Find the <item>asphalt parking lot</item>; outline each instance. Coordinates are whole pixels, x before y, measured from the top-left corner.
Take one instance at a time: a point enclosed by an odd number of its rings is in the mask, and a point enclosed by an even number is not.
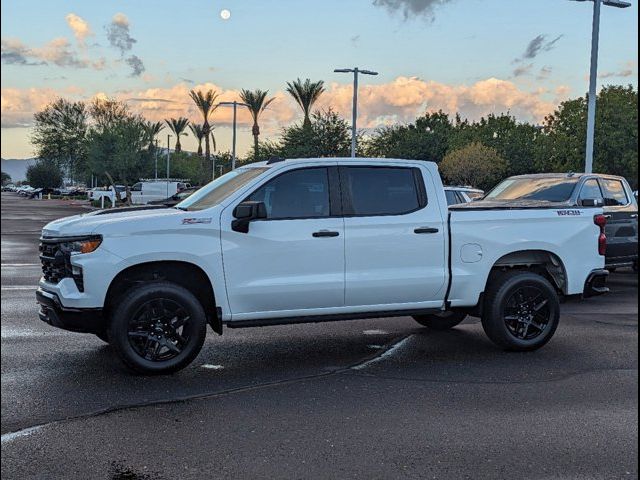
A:
[[[562,321],[553,340],[543,349],[527,354],[500,352],[487,340],[477,319],[469,319],[452,331],[433,333],[408,318],[380,319],[225,331],[223,337],[210,333],[201,354],[190,367],[172,376],[147,378],[128,374],[102,341],[92,336],[60,331],[38,321],[34,293],[40,273],[36,244],[41,227],[50,220],[87,210],[55,202],[30,200],[2,192],[2,305],[1,309],[2,479],[49,478],[161,479],[186,478],[638,478],[638,277],[630,271],[619,271],[610,278],[610,295],[563,305]]]

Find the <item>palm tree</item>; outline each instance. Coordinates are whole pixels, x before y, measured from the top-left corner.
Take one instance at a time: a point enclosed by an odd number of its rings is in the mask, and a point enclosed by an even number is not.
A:
[[[304,119],[303,126],[307,127],[311,126],[310,116],[311,110],[314,104],[325,90],[323,81],[312,82],[307,78],[303,83],[299,78],[292,82],[287,82],[287,86],[286,90],[294,99],[302,109],[304,114]]]
[[[209,122],[210,115],[214,112],[217,107],[215,103],[218,96],[217,91],[209,90],[204,93],[201,91],[190,90],[190,95],[203,117],[202,131],[205,142],[205,157],[202,164],[206,172],[209,168],[210,152],[209,136],[211,132],[211,128]]]
[[[189,119],[182,117],[177,119],[171,118],[165,121],[169,127],[176,137],[175,151],[176,153],[181,151],[180,137],[183,133],[186,128],[189,124]]]
[[[198,156],[202,156],[202,142],[204,138],[203,130],[201,125],[197,124],[190,124],[189,127],[192,133],[197,140],[198,142],[198,147],[197,154]]]
[[[149,150],[154,150],[155,146],[154,145],[154,139],[160,132],[165,126],[160,122],[154,122],[146,121],[143,125],[144,130],[147,138],[149,142]]]
[[[275,98],[266,99],[268,91],[257,90],[253,91],[243,89],[240,94],[241,99],[246,104],[252,116],[254,123],[252,129],[252,133],[254,137],[254,159],[257,161],[258,157],[259,141],[260,129],[258,124],[259,116]]]

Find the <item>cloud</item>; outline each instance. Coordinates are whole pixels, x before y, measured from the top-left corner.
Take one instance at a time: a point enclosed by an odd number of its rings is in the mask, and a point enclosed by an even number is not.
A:
[[[384,125],[411,122],[427,111],[442,110],[452,115],[459,112],[464,118],[477,119],[490,113],[509,112],[520,120],[539,122],[557,106],[556,102],[565,98],[569,91],[566,87],[557,87],[554,98],[547,100],[545,96],[554,94],[542,89],[532,92],[524,91],[510,81],[490,78],[468,85],[455,85],[423,80],[415,77],[398,77],[389,83],[373,85],[362,84],[359,91],[359,127],[371,129]],[[189,89],[204,90],[213,89],[220,93],[218,101],[231,101],[239,99],[239,90],[223,90],[220,86],[210,83],[199,84],[192,87],[185,83],[179,83],[167,88],[152,88],[124,91],[113,94],[97,93],[90,96],[83,96],[81,91],[42,89],[2,89],[2,126],[31,123],[33,114],[57,96],[70,96],[74,99],[113,96],[129,103],[133,110],[153,121],[161,121],[166,118],[184,116],[195,122],[201,123],[202,118],[188,95]],[[283,127],[301,119],[300,110],[287,93],[280,91],[272,93],[277,98],[261,116],[261,127],[266,137],[278,135]],[[333,82],[320,98],[317,108],[332,107],[346,119],[351,119],[352,86],[348,83],[341,84]],[[219,107],[212,116],[212,123],[217,126],[230,126],[232,118],[231,109]],[[238,109],[238,123],[241,128],[250,129],[252,121],[247,109]]]
[[[626,62],[622,68],[616,71],[610,71],[604,72],[598,75],[598,77],[603,79],[612,78],[625,78],[637,75],[637,62],[633,61],[628,61],[630,62]]]
[[[529,64],[519,66],[514,69],[513,74],[516,77],[522,76],[530,74],[531,71],[533,67],[533,63],[529,63]]]
[[[125,59],[125,63],[131,67],[132,71],[130,75],[132,77],[138,77],[146,70],[142,61],[137,55],[131,55]]]
[[[562,34],[556,37],[552,41],[547,41],[547,35],[541,34],[530,41],[521,57],[514,59],[514,64],[526,60],[531,60],[537,57],[542,52],[551,51],[556,45],[559,40],[565,36]]]
[[[77,15],[73,13],[68,13],[65,18],[69,27],[72,31],[78,43],[82,48],[86,48],[86,42],[87,38],[94,35],[88,23],[84,19]]]
[[[537,80],[544,80],[550,77],[551,74],[553,70],[550,66],[543,66],[539,71],[536,77]]]
[[[133,48],[133,46],[137,41],[130,35],[129,28],[130,24],[128,19],[123,13],[117,13],[112,19],[111,23],[106,26],[107,37],[111,46],[120,50],[122,56]]]
[[[30,60],[33,56],[31,50],[18,39],[1,39],[1,62],[10,65],[15,65],[32,66],[46,64],[43,60],[35,61]]]
[[[391,13],[401,12],[405,20],[407,20],[412,17],[421,16],[433,20],[435,7],[446,4],[451,2],[453,0],[373,0],[373,5],[377,7],[384,7]]]

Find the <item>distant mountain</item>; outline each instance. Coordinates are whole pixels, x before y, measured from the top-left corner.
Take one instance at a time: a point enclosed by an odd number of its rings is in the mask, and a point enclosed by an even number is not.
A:
[[[36,162],[38,158],[20,159],[7,159],[1,158],[1,168],[2,172],[5,172],[11,176],[12,182],[22,181],[26,180],[26,171],[28,167]]]

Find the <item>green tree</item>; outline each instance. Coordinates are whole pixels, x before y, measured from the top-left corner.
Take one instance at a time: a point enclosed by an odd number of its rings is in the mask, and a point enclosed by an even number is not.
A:
[[[596,102],[596,121],[594,151],[594,172],[624,176],[636,189],[638,184],[638,90],[631,86],[606,86],[599,92]],[[583,171],[585,159],[587,97],[562,102],[554,113],[546,117],[540,141],[538,159],[539,169],[546,171]]]
[[[180,137],[187,134],[183,132],[189,124],[189,120],[184,117],[177,118],[179,119],[172,118],[165,120],[166,123],[171,131],[172,131],[176,138],[175,148],[175,152],[181,152],[182,148],[181,147]]]
[[[201,125],[197,124],[190,124],[189,127],[192,133],[196,139],[198,143],[198,147],[197,154],[198,156],[202,156],[203,151],[202,148],[202,144],[204,137],[203,129]]]
[[[536,157],[537,153],[536,142],[542,129],[525,122],[520,124],[513,116],[506,114],[491,114],[486,117],[482,117],[479,121],[471,123],[457,116],[454,129],[451,136],[449,144],[449,149],[457,149],[474,142],[478,142],[495,149],[508,162],[507,175],[517,175],[536,171]]]
[[[310,126],[296,125],[288,127],[283,130],[279,147],[276,151],[269,152],[269,156],[277,156],[285,158],[341,157],[350,156],[351,140],[351,130],[349,124],[331,109],[317,111],[312,114]],[[265,154],[261,157],[265,159]]]
[[[307,78],[303,83],[299,78],[292,82],[287,82],[287,86],[286,90],[294,99],[303,111],[304,117],[303,126],[307,128],[311,126],[310,114],[314,104],[325,90],[324,87],[324,83],[322,80],[314,82]]]
[[[11,176],[7,173],[3,171],[2,170],[1,175],[2,186],[4,186],[10,183],[11,183]]]
[[[211,128],[209,123],[209,119],[212,113],[217,109],[216,100],[219,94],[211,89],[205,92],[192,90],[190,92],[190,96],[203,117],[203,122],[202,127],[205,144],[205,155],[202,164],[203,170],[209,172],[209,178],[211,178],[210,153],[210,149],[209,136],[211,132]]]
[[[96,100],[90,107],[91,115],[95,122],[89,129],[87,136],[87,148],[89,165],[92,172],[105,177],[109,179],[109,183],[118,182],[128,185],[142,177],[152,175],[152,157],[147,149],[148,143],[148,137],[145,119],[130,112],[126,104],[113,100]]]
[[[36,155],[40,158],[55,162],[57,166],[65,170],[72,179],[82,175],[86,173],[86,137],[88,126],[88,111],[84,102],[72,102],[62,98],[58,98],[50,103],[42,110],[34,114],[34,125],[30,140],[35,149]]]
[[[486,190],[492,187],[503,178],[508,166],[507,162],[500,156],[496,149],[485,146],[478,142],[474,142],[456,150],[453,150],[447,154],[440,165],[440,170],[444,178],[452,184],[470,186],[481,188]]]
[[[437,112],[429,113],[416,119],[415,123],[407,125],[400,125],[385,127],[377,130],[365,143],[365,152],[367,156],[386,158],[402,158],[434,161],[439,164],[448,150],[453,130],[453,126],[447,114],[441,111]]]
[[[268,91],[257,90],[253,91],[243,89],[240,94],[242,101],[247,105],[253,120],[252,134],[254,138],[254,159],[257,159],[259,154],[259,137],[260,133],[259,122],[259,118],[262,113],[275,98],[267,99]]]
[[[59,166],[53,161],[40,159],[35,164],[28,166],[26,173],[26,177],[28,184],[35,188],[56,188],[62,185],[62,173]]]

